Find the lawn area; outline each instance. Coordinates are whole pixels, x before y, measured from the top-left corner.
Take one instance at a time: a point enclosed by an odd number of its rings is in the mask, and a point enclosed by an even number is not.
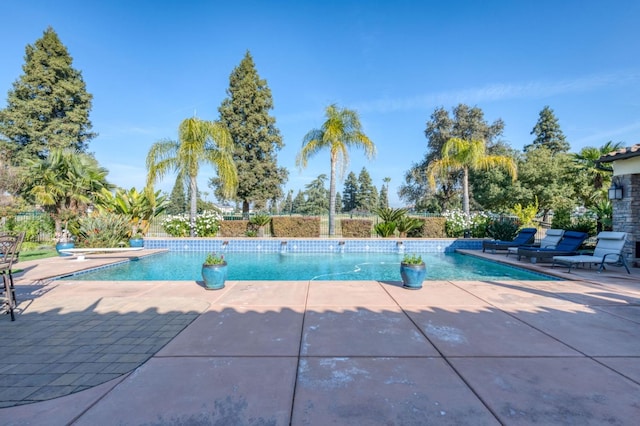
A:
[[[34,249],[25,248],[20,252],[19,261],[27,261],[45,258],[57,256],[58,254],[54,247],[48,247],[44,248],[40,247],[41,248],[32,248]]]

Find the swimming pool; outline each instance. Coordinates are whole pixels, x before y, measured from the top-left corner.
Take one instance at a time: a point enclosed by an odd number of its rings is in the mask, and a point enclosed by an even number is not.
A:
[[[228,280],[340,280],[347,281],[360,280],[401,281],[399,265],[403,255],[394,253],[226,253],[225,258],[228,263]],[[74,280],[130,281],[161,280],[171,281],[180,280],[201,280],[201,267],[205,253],[191,252],[168,252],[141,258],[136,260],[77,274],[63,278]],[[521,269],[458,253],[430,253],[421,255],[427,266],[426,280],[546,280],[554,278]]]

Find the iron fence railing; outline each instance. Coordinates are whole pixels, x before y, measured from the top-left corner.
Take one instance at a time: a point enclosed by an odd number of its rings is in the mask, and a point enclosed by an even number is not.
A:
[[[36,211],[20,213],[12,217],[0,217],[0,230],[14,229],[27,231],[27,240],[34,242],[44,243],[53,241],[53,233],[52,222],[47,213]],[[377,237],[373,227],[381,221],[377,215],[370,213],[359,212],[357,213],[341,213],[336,215],[335,230],[335,237],[338,238],[342,237],[341,221],[345,219],[367,219],[372,221],[372,225],[371,237]],[[163,221],[168,215],[160,215],[152,220],[146,236],[153,237],[169,237],[162,225]],[[329,237],[329,225],[328,214],[323,215],[315,215],[315,217],[320,217],[320,237]],[[540,221],[535,223],[539,230],[535,240],[538,241],[543,238],[546,231],[550,227],[550,223],[544,223]],[[241,220],[244,218],[242,214],[223,214],[224,220]],[[442,215],[430,213],[411,213],[410,215],[416,217],[439,217]],[[291,216],[289,215],[270,215],[273,216]],[[268,230],[265,236],[269,236]]]

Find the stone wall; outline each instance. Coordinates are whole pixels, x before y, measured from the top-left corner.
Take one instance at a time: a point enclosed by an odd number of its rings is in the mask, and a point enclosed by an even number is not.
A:
[[[613,206],[613,230],[617,232],[628,232],[628,239],[624,251],[626,257],[630,260],[640,258],[640,252],[636,252],[636,242],[640,242],[640,174],[627,174],[618,176],[623,187],[623,199],[619,200],[612,200]]]

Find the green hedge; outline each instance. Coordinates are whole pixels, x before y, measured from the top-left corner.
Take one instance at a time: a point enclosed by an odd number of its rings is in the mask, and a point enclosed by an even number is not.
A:
[[[341,224],[342,236],[346,238],[370,238],[373,222],[372,220],[360,219],[342,219]]]
[[[249,222],[248,220],[224,220],[220,222],[219,236],[224,237],[246,237],[247,232],[248,228]]]
[[[314,217],[285,216],[279,217],[277,216],[272,218],[271,222],[272,226],[272,236],[278,238],[320,238],[320,217]]]
[[[422,227],[413,230],[409,233],[408,237],[419,238],[447,238],[446,234],[445,229],[446,218],[442,217],[425,217],[423,218],[417,218],[423,222]]]

